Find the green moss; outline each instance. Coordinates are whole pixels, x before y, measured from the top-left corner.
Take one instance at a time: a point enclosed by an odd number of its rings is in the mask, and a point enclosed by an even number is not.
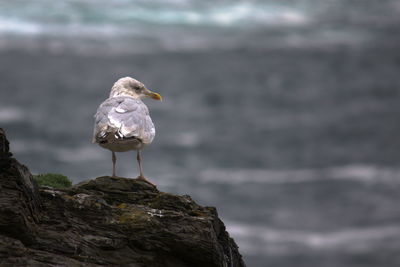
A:
[[[32,178],[37,182],[39,186],[48,186],[56,188],[66,188],[71,186],[72,182],[65,176],[60,174],[48,173],[46,174],[42,174],[36,175]]]

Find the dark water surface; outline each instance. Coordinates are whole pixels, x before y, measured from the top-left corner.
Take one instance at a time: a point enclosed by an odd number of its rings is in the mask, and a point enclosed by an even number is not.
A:
[[[110,5],[105,13],[89,13],[93,1],[64,1],[65,15],[55,12],[60,8],[44,0],[31,4],[25,3],[21,9],[6,1],[0,1],[0,127],[6,128],[14,155],[35,173],[58,172],[67,175],[75,182],[111,173],[111,153],[91,143],[93,116],[98,105],[106,98],[114,81],[123,76],[133,76],[164,97],[163,103],[147,100],[157,132],[154,143],[143,152],[145,174],[164,191],[190,195],[201,204],[216,206],[249,266],[318,267],[351,267],[400,266],[399,248],[400,244],[400,140],[400,83],[399,20],[400,6],[397,1],[326,1],[318,4],[314,1],[260,1],[244,2],[220,1],[217,6],[195,4],[190,1],[170,1],[169,9],[160,2],[120,1]],[[133,152],[118,154],[118,174],[125,177],[137,177],[136,157]],[[142,13],[128,12],[113,18],[116,13],[142,3]],[[51,12],[38,16],[45,5]]]
[[[202,204],[216,205],[232,234],[237,240],[250,266],[310,266],[395,266],[400,263],[398,253],[400,226],[399,194],[400,186],[398,160],[400,147],[397,141],[400,95],[398,73],[400,56],[396,51],[374,48],[359,52],[344,48],[312,50],[221,51],[202,53],[90,57],[19,52],[3,53],[1,69],[1,105],[0,116],[12,142],[12,148],[18,158],[36,172],[60,172],[77,181],[110,173],[111,163],[109,152],[91,144],[92,116],[99,103],[106,98],[111,83],[119,77],[132,74],[165,97],[163,103],[147,101],[157,128],[157,136],[154,143],[144,151],[145,171],[163,190],[191,195]],[[133,178],[137,173],[134,153],[120,154],[118,165],[119,175]]]

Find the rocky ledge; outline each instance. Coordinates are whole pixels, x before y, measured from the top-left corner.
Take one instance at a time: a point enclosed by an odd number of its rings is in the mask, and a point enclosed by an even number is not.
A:
[[[134,179],[101,177],[81,183],[66,189],[56,189],[49,187],[38,187],[28,169],[12,157],[4,132],[0,128],[0,266],[133,266],[137,267],[148,266],[178,267],[189,266],[213,266],[234,267],[245,266],[236,244],[226,231],[223,222],[219,219],[215,208],[198,206],[189,196],[178,196],[158,191],[155,187]]]

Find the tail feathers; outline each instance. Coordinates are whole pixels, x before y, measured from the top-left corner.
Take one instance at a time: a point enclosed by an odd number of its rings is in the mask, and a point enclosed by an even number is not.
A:
[[[142,143],[142,140],[134,136],[129,137],[125,137],[120,131],[121,130],[113,131],[106,131],[109,129],[101,131],[94,135],[92,142],[102,144],[107,143],[122,142],[127,141],[131,141],[134,139],[141,143]]]
[[[93,133],[92,143],[100,143],[106,139],[108,139],[107,138],[111,131],[110,127],[106,126],[108,127],[103,127],[99,128],[95,127],[94,134]]]
[[[95,138],[95,142],[100,143],[106,143],[108,138],[110,134],[110,132],[102,131],[100,131],[100,132],[96,134],[94,140]]]

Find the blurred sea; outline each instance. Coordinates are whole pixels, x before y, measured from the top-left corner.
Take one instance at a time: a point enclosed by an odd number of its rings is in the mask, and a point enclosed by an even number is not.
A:
[[[67,175],[75,182],[111,173],[111,153],[90,143],[94,114],[98,105],[106,98],[113,83],[121,76],[133,76],[164,96],[164,102],[147,101],[157,132],[154,143],[143,152],[145,174],[164,191],[190,195],[201,204],[216,206],[229,231],[237,242],[248,266],[311,267],[382,267],[400,266],[400,122],[400,1],[352,0],[213,1],[175,0],[76,0],[54,1],[0,0],[0,126],[6,129],[15,156],[35,173],[58,172]],[[133,152],[118,154],[118,175],[126,177],[137,177],[136,156]]]

